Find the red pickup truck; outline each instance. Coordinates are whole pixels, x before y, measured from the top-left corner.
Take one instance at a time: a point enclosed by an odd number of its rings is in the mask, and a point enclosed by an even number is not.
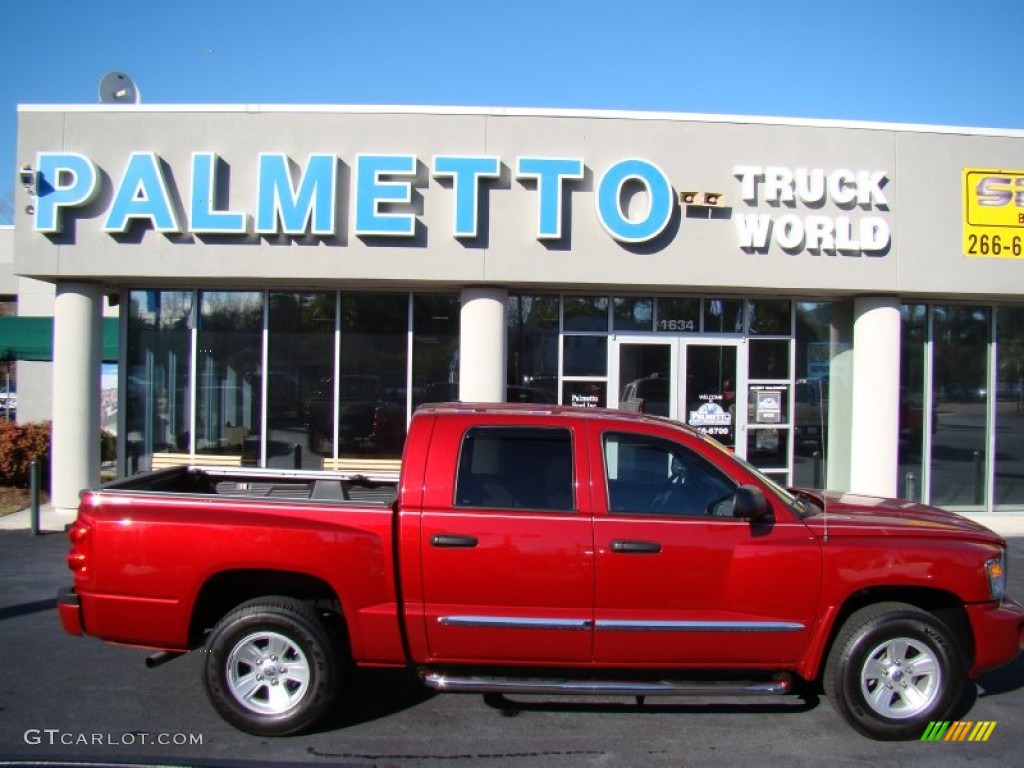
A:
[[[155,649],[153,664],[189,650],[205,650],[204,684],[212,704],[227,721],[251,733],[270,735],[299,732],[330,710],[351,666],[414,669],[426,686],[447,691],[648,695],[784,693],[798,686],[822,686],[839,713],[860,732],[877,739],[919,738],[930,720],[956,719],[971,677],[1016,658],[1021,646],[1024,609],[1006,596],[1006,542],[988,529],[954,514],[914,503],[781,488],[716,443],[669,419],[624,412],[547,406],[454,404],[422,406],[411,420],[400,475],[181,467],[140,475],[83,493],[77,520],[69,529],[74,587],[61,591],[57,607],[66,632]]]

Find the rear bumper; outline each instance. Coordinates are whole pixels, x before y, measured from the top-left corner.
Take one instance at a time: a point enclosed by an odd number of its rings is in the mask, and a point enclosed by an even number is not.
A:
[[[974,662],[971,669],[972,674],[977,673],[1003,665],[1015,659],[1024,647],[1024,608],[1014,600],[1006,599],[997,603],[973,604],[966,606],[973,632],[975,649]]]
[[[58,613],[61,624],[66,633],[79,636],[84,635],[80,598],[75,592],[73,587],[64,587],[58,591],[56,600]]]

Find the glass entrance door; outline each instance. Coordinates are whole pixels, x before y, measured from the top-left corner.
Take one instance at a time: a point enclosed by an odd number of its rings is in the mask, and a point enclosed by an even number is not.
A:
[[[617,402],[609,405],[614,408],[662,416],[677,418],[677,397],[675,389],[676,341],[650,341],[616,340],[612,346],[612,373],[615,384],[613,396],[617,397]]]
[[[669,417],[687,424],[719,441],[742,457],[746,455],[746,407],[746,358],[740,352],[742,342],[738,340],[669,339],[631,338],[621,336],[611,340],[612,390],[609,394],[609,407]]]
[[[680,341],[684,349],[684,388],[685,418],[680,419],[698,431],[714,438],[741,456],[745,456],[746,391],[745,359],[739,355],[740,341],[717,341],[709,343],[695,340]]]

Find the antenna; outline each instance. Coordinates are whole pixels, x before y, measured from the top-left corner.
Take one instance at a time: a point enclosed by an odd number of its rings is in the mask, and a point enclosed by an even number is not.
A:
[[[141,99],[140,91],[133,79],[123,72],[111,71],[102,76],[99,85],[98,94],[100,103],[109,104],[138,104]]]
[[[824,395],[824,381],[819,379],[818,390],[819,435],[821,439],[822,459],[823,465],[827,468],[827,453],[825,433],[826,416],[825,412],[827,407]],[[827,474],[824,482],[825,488],[822,489],[823,520],[824,530],[824,543],[829,542],[828,513]]]

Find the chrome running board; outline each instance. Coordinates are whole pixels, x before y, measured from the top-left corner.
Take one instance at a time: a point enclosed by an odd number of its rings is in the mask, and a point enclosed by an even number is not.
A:
[[[426,668],[419,668],[420,681],[428,687],[438,691],[513,694],[582,695],[660,696],[711,695],[779,695],[788,693],[792,687],[793,677],[787,673],[778,673],[770,680],[759,681],[745,680],[728,681],[618,680],[565,679],[559,678],[526,678],[450,674]]]

